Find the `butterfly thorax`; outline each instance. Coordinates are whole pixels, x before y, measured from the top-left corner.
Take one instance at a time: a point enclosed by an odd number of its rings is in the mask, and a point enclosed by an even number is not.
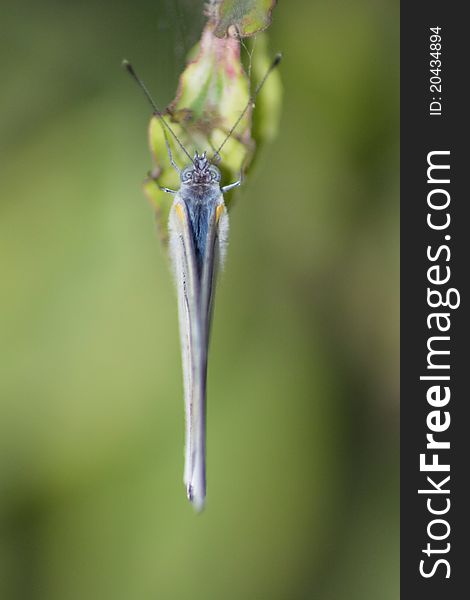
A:
[[[180,196],[187,208],[198,266],[200,270],[206,251],[206,243],[210,220],[215,211],[221,195],[220,182],[220,171],[208,159],[205,153],[200,156],[196,153],[192,164],[184,169],[181,173],[181,179]]]

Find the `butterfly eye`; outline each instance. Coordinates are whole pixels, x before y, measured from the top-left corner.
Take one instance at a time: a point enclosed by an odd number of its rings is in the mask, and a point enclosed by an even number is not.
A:
[[[186,168],[188,169],[184,169],[181,174],[181,181],[184,182],[188,182],[192,180],[193,173],[192,168]]]
[[[211,177],[211,181],[215,182],[219,182],[221,180],[221,176],[220,172],[217,168],[213,167],[211,167],[210,170]]]

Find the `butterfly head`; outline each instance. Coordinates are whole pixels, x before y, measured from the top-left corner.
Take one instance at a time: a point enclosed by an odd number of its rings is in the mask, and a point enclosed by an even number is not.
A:
[[[211,163],[207,157],[205,152],[200,156],[196,150],[192,164],[184,169],[181,173],[181,181],[183,184],[194,185],[198,185],[203,184],[207,185],[212,184],[217,184],[220,182],[221,176],[219,169]]]

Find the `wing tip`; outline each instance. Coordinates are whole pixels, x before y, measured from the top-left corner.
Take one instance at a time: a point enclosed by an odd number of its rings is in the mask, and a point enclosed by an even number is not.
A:
[[[202,512],[205,506],[205,495],[201,490],[197,490],[190,482],[187,486],[187,495],[188,499],[191,503],[197,513]]]

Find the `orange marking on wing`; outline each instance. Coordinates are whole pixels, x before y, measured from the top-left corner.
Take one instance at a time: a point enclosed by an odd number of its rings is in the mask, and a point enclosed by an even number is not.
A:
[[[177,215],[182,224],[183,222],[184,224],[185,218],[184,211],[181,205],[180,204],[176,204],[175,209]]]
[[[224,209],[224,205],[222,204],[221,204],[217,206],[216,211],[216,222],[217,224],[219,220],[222,213]]]

